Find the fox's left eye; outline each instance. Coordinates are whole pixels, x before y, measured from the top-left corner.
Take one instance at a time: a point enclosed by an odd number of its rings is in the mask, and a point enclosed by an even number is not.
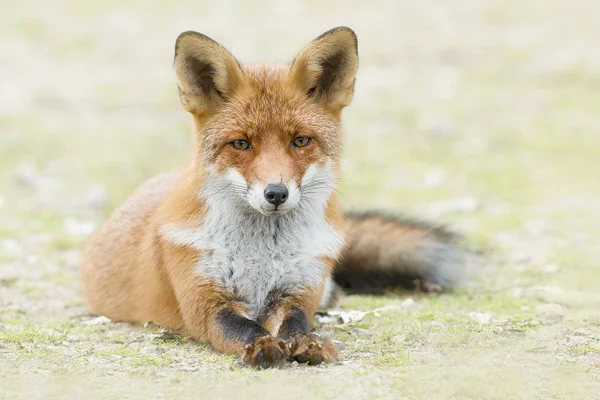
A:
[[[292,142],[292,146],[296,148],[305,147],[309,145],[312,141],[312,137],[308,137],[304,136],[306,137],[296,137]]]
[[[230,144],[234,149],[239,150],[251,150],[252,147],[248,141],[242,140],[236,140],[232,142],[230,142]]]

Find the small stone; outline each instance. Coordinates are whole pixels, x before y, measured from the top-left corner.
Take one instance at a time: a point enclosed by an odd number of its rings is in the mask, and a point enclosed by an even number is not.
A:
[[[442,329],[446,327],[446,324],[442,323],[444,322],[436,321],[431,321],[430,324],[431,327],[441,328]]]
[[[430,171],[425,175],[425,185],[429,187],[437,187],[443,184],[445,180],[446,180],[448,175],[446,171],[441,169],[438,169]]]
[[[342,323],[357,322],[362,320],[367,313],[362,311],[357,311],[354,310],[346,312],[341,312],[339,316],[339,320],[340,319]]]
[[[471,319],[483,325],[486,325],[490,323],[493,316],[489,313],[473,312],[469,312],[468,315]]]
[[[331,316],[327,315],[317,315],[316,317],[317,321],[321,324],[329,324],[334,323],[338,321],[338,317]]]
[[[98,187],[94,187],[89,190],[84,196],[84,204],[89,207],[98,210],[104,210],[108,205],[109,200],[109,196],[106,188],[100,186]]]
[[[40,259],[38,256],[32,255],[28,255],[26,258],[25,262],[30,265],[31,265],[39,263]]]
[[[397,335],[392,338],[392,341],[395,343],[401,343],[405,342],[406,338],[406,336],[404,335]]]
[[[143,346],[140,350],[142,353],[147,354],[152,354],[157,353],[157,348],[150,346]]]
[[[4,254],[5,253],[7,256],[12,257],[16,257],[20,256],[23,252],[23,248],[20,243],[16,240],[11,238],[4,240],[0,242],[0,247]]]
[[[91,234],[96,228],[95,222],[91,221],[81,221],[74,218],[70,217],[64,220],[64,229],[67,234],[73,236],[87,236]]]
[[[23,161],[18,166],[15,174],[15,178],[16,182],[25,186],[37,186],[40,180],[40,175],[38,170],[34,163],[27,161]]]
[[[396,305],[388,305],[373,310],[374,315],[378,317],[379,317],[381,312],[394,311],[401,311],[404,309],[400,306]]]
[[[99,325],[106,324],[112,322],[111,319],[108,318],[104,316],[100,316],[87,321],[83,322],[84,325]]]
[[[411,308],[415,306],[416,304],[415,300],[412,298],[407,298],[401,303],[402,307],[407,308]]]
[[[561,322],[564,318],[564,314],[563,307],[558,304],[551,304],[543,304],[536,306],[537,318],[541,324],[546,325],[553,325]]]
[[[554,273],[558,272],[561,268],[559,265],[555,264],[547,264],[549,265],[545,265],[541,268],[542,272],[547,273]]]

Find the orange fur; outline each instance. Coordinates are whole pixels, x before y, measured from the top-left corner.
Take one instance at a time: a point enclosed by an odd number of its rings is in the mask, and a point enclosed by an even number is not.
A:
[[[224,48],[204,35],[187,31],[177,38],[174,67],[182,104],[194,120],[194,153],[189,165],[181,171],[159,175],[140,187],[109,219],[86,244],[80,271],[90,311],[120,321],[139,323],[152,322],[210,344],[218,351],[240,355],[246,364],[261,367],[279,366],[284,359],[315,364],[337,360],[339,353],[332,343],[309,333],[311,322],[332,276],[341,276],[349,288],[363,281],[363,272],[409,272],[435,278],[438,271],[430,260],[445,260],[447,250],[458,260],[462,254],[453,248],[439,229],[431,233],[420,225],[403,225],[384,218],[363,216],[347,223],[331,187],[340,176],[341,131],[340,126],[341,110],[351,102],[358,63],[356,35],[350,29],[341,27],[325,33],[306,46],[289,66],[243,66]],[[269,211],[263,208],[267,193],[264,187],[286,183],[296,188],[298,204],[318,193],[318,210],[297,211],[302,219],[281,227],[276,215],[278,205]],[[232,211],[203,191],[224,180],[246,191],[235,195],[247,202]],[[293,237],[304,243],[287,245],[285,254],[272,255],[283,245],[277,241],[278,232],[287,229],[308,229]],[[346,257],[339,258],[345,232],[352,236]],[[223,234],[218,216],[236,212]],[[237,252],[254,253],[249,237],[271,247],[255,245],[259,260]],[[267,237],[251,236],[256,224],[267,226]],[[254,204],[248,194],[254,186],[260,203]],[[319,172],[329,181],[307,182]],[[311,138],[306,146],[294,145],[298,138]],[[269,265],[267,278],[261,277],[263,262]],[[336,267],[348,260],[345,275]],[[242,234],[230,239],[240,231],[239,223],[247,223]],[[242,150],[233,145],[240,141],[247,145]],[[371,271],[368,264],[377,260]],[[218,240],[210,235],[222,234]],[[235,239],[244,243],[236,247]],[[425,257],[418,258],[423,248]]]

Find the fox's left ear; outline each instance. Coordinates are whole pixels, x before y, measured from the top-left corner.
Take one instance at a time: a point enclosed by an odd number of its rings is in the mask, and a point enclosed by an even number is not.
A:
[[[355,78],[358,68],[358,47],[356,34],[348,27],[337,27],[322,34],[303,49],[294,60],[290,68],[292,78],[308,96],[333,111],[339,111],[350,103],[353,95]]]

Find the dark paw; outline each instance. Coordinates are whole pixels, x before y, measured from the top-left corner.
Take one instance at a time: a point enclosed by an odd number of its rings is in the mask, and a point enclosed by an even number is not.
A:
[[[254,343],[247,344],[244,349],[244,353],[242,357],[242,362],[247,365],[258,368],[278,368],[286,361],[290,354],[289,348],[286,342],[282,339],[278,339],[271,336],[263,336],[257,338]]]
[[[339,359],[339,352],[336,346],[331,342],[314,335],[297,334],[289,340],[291,351],[290,360],[295,360],[299,363],[307,363],[310,365],[317,365],[323,363],[328,363],[336,361]]]

